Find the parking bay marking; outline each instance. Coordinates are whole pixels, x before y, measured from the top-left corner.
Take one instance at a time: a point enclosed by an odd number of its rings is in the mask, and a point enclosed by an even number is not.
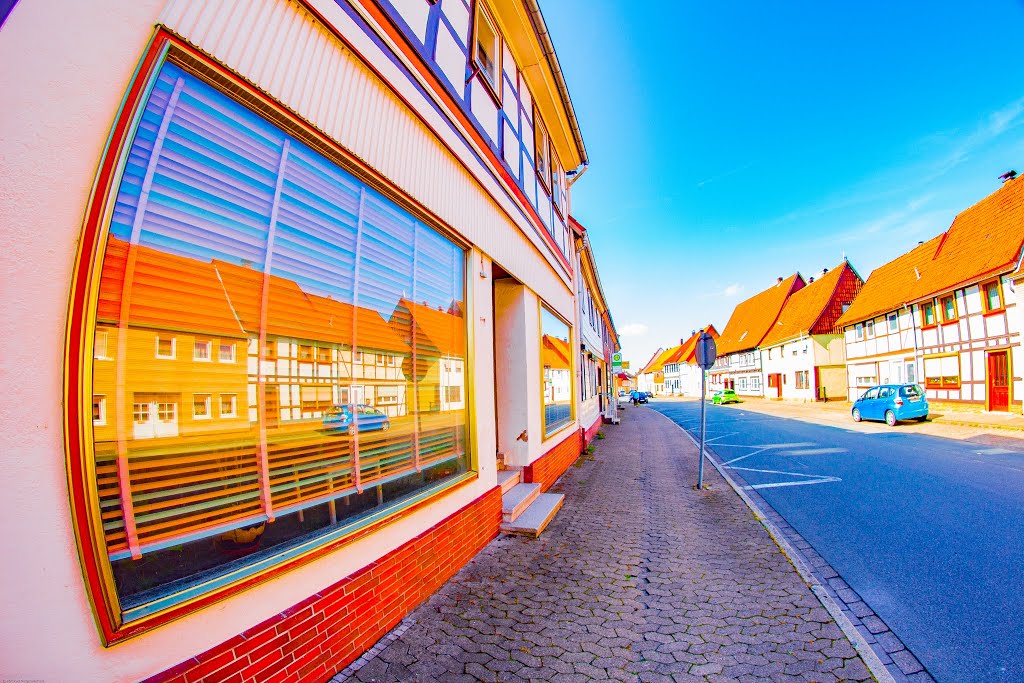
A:
[[[824,475],[807,475],[798,473],[781,471],[749,468],[737,467],[731,467],[731,469],[745,471],[769,474],[777,474],[791,476],[802,477],[802,480],[777,482],[751,485],[747,485],[742,488],[746,489],[758,489],[771,488],[841,482],[841,478]]]

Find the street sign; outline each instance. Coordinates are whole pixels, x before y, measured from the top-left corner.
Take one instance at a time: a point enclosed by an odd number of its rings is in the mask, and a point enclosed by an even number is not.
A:
[[[717,355],[716,345],[713,338],[707,332],[702,332],[698,340],[696,350],[696,357],[697,363],[702,369],[701,395],[699,457],[698,477],[697,490],[703,490],[703,468],[705,455],[706,407],[706,381],[707,371],[714,365]]]
[[[612,355],[612,370],[615,375],[622,371],[622,356],[621,352],[617,352]]]
[[[717,357],[717,351],[715,342],[713,337],[706,332],[702,332],[696,347],[696,356],[697,364],[704,370],[710,369],[714,364]]]

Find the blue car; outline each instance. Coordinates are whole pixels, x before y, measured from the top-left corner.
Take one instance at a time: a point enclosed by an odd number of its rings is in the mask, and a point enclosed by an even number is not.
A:
[[[390,427],[390,420],[383,412],[367,405],[360,404],[355,407],[356,412],[354,420],[350,405],[339,405],[329,408],[325,413],[322,420],[324,428],[336,432],[347,434],[354,432],[378,430],[387,431]]]
[[[854,421],[859,422],[863,419],[884,421],[890,426],[894,426],[899,420],[912,420],[923,421],[928,417],[929,408],[924,390],[917,384],[889,384],[871,387],[853,404],[852,415]]]

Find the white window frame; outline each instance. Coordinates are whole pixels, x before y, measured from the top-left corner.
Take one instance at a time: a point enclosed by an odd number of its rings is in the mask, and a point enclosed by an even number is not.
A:
[[[208,393],[196,393],[192,395],[192,407],[193,419],[200,420],[205,420],[212,419],[212,395]],[[195,410],[198,398],[205,397],[204,403],[206,411],[206,415],[198,415]]]
[[[169,355],[164,355],[160,353],[160,348],[161,336],[158,332],[155,339],[155,357],[158,359],[176,359],[176,336],[170,336],[171,347],[171,351]]]
[[[234,342],[225,342],[221,341],[218,345],[218,362],[232,363],[236,361],[236,346]],[[225,347],[230,349],[229,357],[225,358],[224,351]]]
[[[193,344],[193,360],[200,362],[212,362],[212,354],[213,344],[211,339],[200,340],[196,339]],[[200,355],[200,349],[205,347],[206,351],[205,357]]]
[[[482,77],[499,103],[501,103],[503,87],[502,79],[503,67],[502,63],[503,57],[503,39],[494,21],[484,3],[477,1],[476,14],[474,21],[474,42],[472,52],[473,61],[475,69]],[[480,26],[481,18],[495,38],[490,47],[493,51],[492,65],[494,70],[493,74],[489,73],[480,57],[481,50],[480,35]]]
[[[106,399],[106,395],[94,395],[93,400],[94,404],[99,404],[98,417],[93,419],[93,426],[105,426],[107,422]]]
[[[95,335],[94,346],[94,359],[99,360],[109,360],[109,330],[97,330]]]
[[[237,394],[230,393],[230,394],[223,393],[219,395],[219,416],[222,418],[229,417],[233,418],[238,416],[237,409]],[[230,412],[224,412],[224,402],[225,398],[230,398],[231,404],[231,408]]]

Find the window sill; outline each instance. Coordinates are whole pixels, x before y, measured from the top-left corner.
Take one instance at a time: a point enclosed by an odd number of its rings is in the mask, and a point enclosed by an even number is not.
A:
[[[1003,308],[994,309],[987,311],[983,313],[983,317],[988,317],[997,315],[1005,313],[1005,307],[1001,307]]]

